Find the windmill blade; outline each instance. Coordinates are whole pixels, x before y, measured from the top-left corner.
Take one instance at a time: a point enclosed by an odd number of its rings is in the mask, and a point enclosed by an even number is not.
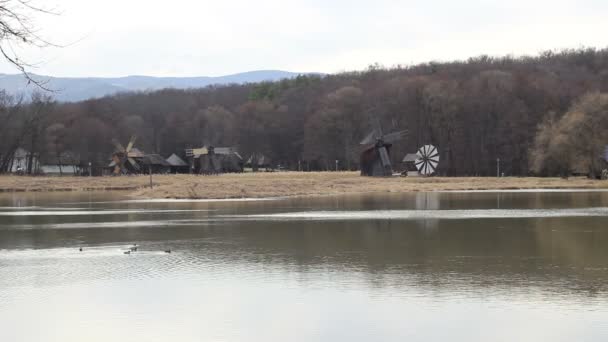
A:
[[[425,162],[423,159],[417,159],[414,164],[418,171],[421,172],[424,166]]]
[[[376,138],[379,138],[383,136],[382,128],[380,122],[380,121],[377,116],[372,116],[371,122],[372,120],[372,126],[377,136]]]
[[[125,149],[123,145],[114,138],[111,140],[115,147],[118,152],[122,152],[126,150]]]
[[[428,158],[429,153],[429,149],[430,149],[429,145],[424,145],[422,149],[422,153],[423,157]]]
[[[429,162],[431,162],[437,164],[439,163],[439,156],[437,153],[434,157],[428,158]]]
[[[127,154],[129,152],[130,152],[133,147],[134,143],[135,143],[136,137],[134,134],[133,136],[131,136],[130,140],[126,149]]]
[[[392,143],[402,139],[406,137],[408,133],[408,130],[403,130],[401,131],[395,132],[387,134],[382,137],[382,140],[386,143]]]
[[[432,173],[432,169],[429,163],[427,162],[425,166],[425,174],[428,175]]]
[[[430,169],[429,164],[426,160],[422,159],[421,159],[417,162],[416,166],[418,170],[421,175],[427,175],[431,172]]]
[[[378,148],[378,152],[380,156],[381,162],[383,167],[388,168],[392,167],[391,166],[390,159],[388,155],[388,151],[387,151],[386,147],[382,146]]]
[[[360,143],[360,145],[368,145],[375,144],[376,142],[376,134],[375,130],[372,130]]]
[[[130,158],[127,158],[128,161],[135,170],[138,171],[140,170],[140,166],[138,164],[134,159],[129,157]]]

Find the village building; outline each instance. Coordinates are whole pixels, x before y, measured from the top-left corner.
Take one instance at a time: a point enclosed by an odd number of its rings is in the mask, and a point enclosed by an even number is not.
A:
[[[419,158],[418,154],[414,153],[409,153],[403,158],[402,162],[404,166],[403,168],[402,175],[407,176],[418,176],[418,170],[416,167],[415,163],[418,158]]]
[[[243,159],[234,147],[221,147],[206,146],[196,149],[187,149],[186,154],[189,159],[191,168],[194,173],[201,174],[211,174],[228,173],[243,172],[244,162],[243,164]]]
[[[48,155],[40,158],[40,173],[51,176],[55,175],[59,176],[64,175],[77,175],[81,173],[81,169],[80,162],[79,158],[71,152],[64,152],[60,154],[53,156]]]
[[[33,174],[39,173],[40,167],[39,159],[38,154],[34,153],[33,155],[27,150],[20,147],[15,150],[13,154],[4,158],[8,158],[8,165],[7,169],[8,173],[23,174],[30,172]]]
[[[166,159],[167,163],[169,163],[170,167],[170,172],[175,174],[180,173],[189,173],[190,171],[190,167],[187,162],[186,162],[176,154],[174,153]]]

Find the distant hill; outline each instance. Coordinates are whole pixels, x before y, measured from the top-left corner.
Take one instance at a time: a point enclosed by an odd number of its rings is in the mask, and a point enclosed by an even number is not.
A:
[[[275,81],[283,79],[296,77],[299,73],[276,70],[259,70],[230,75],[214,77],[166,77],[132,76],[113,78],[90,77],[84,78],[53,77],[33,75],[35,79],[46,81],[45,87],[58,91],[52,95],[59,101],[72,102],[101,97],[121,92],[155,90],[166,88],[176,88],[180,89],[205,87],[211,85],[239,84],[266,81]],[[4,89],[9,93],[15,95],[23,94],[28,95],[37,88],[29,84],[21,74],[0,74],[0,89]]]

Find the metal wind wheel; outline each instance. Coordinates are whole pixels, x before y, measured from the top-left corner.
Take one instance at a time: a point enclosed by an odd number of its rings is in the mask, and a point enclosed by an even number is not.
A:
[[[424,145],[418,150],[417,154],[419,158],[415,161],[415,165],[421,175],[430,175],[434,173],[438,165],[439,161],[439,152],[435,146],[431,145]]]

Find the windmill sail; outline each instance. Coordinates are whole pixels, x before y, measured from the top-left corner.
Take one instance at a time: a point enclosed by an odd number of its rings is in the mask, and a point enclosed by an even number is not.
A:
[[[376,133],[374,129],[373,131],[364,138],[360,143],[360,145],[368,145],[376,143]]]
[[[407,130],[404,130],[400,131],[387,134],[382,137],[382,140],[386,143],[392,143],[400,140],[406,137],[408,133],[408,131]]]
[[[125,149],[123,145],[115,139],[112,139],[112,142],[115,147],[117,152],[121,152],[125,151]]]
[[[377,135],[376,137],[378,138],[382,136],[383,134],[382,128],[379,120],[378,117],[374,116],[372,118],[372,126],[374,130]]]
[[[383,146],[378,149],[378,152],[380,156],[381,162],[383,167],[388,168],[392,167],[391,166],[390,161],[386,147]]]
[[[136,136],[132,136],[125,151],[128,153],[130,152],[133,147],[134,144],[136,139]]]

